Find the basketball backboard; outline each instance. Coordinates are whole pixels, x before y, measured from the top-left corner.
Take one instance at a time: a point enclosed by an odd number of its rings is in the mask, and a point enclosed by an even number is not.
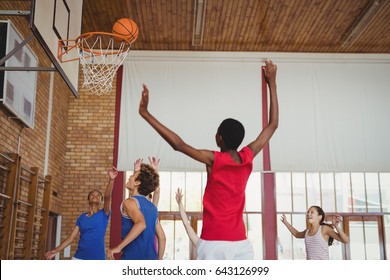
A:
[[[57,57],[58,47],[58,40],[65,40],[74,39],[81,35],[82,14],[83,0],[32,0],[30,23],[30,27],[35,36],[40,43],[52,62],[63,78],[75,96],[78,97],[79,64],[79,60],[61,63]]]

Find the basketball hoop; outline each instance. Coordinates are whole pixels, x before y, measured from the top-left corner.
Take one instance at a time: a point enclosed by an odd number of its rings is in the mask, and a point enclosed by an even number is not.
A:
[[[130,41],[123,36],[104,32],[90,32],[81,35],[74,40],[59,40],[58,47],[58,57],[61,62],[66,62],[80,60],[84,76],[83,88],[87,88],[94,94],[100,95],[111,91],[113,80],[118,68],[122,65],[131,47],[131,43],[136,40]],[[72,58],[71,51],[75,49],[77,50],[77,57],[73,54]]]

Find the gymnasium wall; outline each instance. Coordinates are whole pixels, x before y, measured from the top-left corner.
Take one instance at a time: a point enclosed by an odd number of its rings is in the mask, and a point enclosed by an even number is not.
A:
[[[112,165],[113,159],[115,119],[116,87],[116,79],[114,80],[112,92],[101,96],[94,96],[82,88],[83,77],[80,71],[79,98],[75,98],[57,72],[54,72],[54,79],[52,105],[52,119],[50,129],[49,155],[47,165],[47,175],[52,175],[52,188],[56,195],[52,195],[50,208],[52,212],[62,215],[62,223],[61,240],[65,239],[70,233],[79,214],[88,210],[87,195],[90,190],[97,189],[104,191],[107,183],[107,169]],[[53,72],[38,72],[38,76],[35,115],[35,124],[34,129],[26,128],[10,116],[4,108],[0,108],[0,152],[5,153],[18,153],[19,138],[21,134],[19,152],[24,165],[31,166],[37,166],[42,174],[45,167],[45,162],[50,90],[50,76]],[[281,110],[281,118],[288,119],[286,112],[294,113],[294,108],[285,108],[294,97],[279,85]],[[40,67],[49,67],[51,63],[35,39],[29,44],[38,57]],[[0,1],[0,10],[29,10],[29,1],[18,1],[9,6],[11,2],[4,3]],[[30,33],[27,20],[22,17],[13,17],[12,21],[25,38]],[[281,132],[273,138],[273,143],[285,147],[282,141],[294,135],[294,131],[289,131],[290,127],[286,128],[285,123],[281,121],[280,131],[288,131],[289,135],[281,138]],[[162,114],[167,116],[173,112],[174,118],[179,119],[172,108],[167,105],[166,100],[161,100]],[[136,150],[136,155],[130,157],[131,162],[137,157],[142,156],[146,158],[150,152],[149,145],[145,145],[147,150],[141,151],[133,147],[132,151]],[[140,95],[140,84],[145,80],[137,79],[137,88],[134,92],[137,108]],[[72,244],[70,256],[74,254],[77,244],[77,240]],[[281,149],[274,149],[283,158],[287,151]],[[195,112],[204,113],[204,107],[194,107]],[[158,94],[160,88],[156,85],[151,94]],[[193,122],[187,132],[191,138],[193,133],[190,129],[194,128]],[[262,57],[258,57],[256,67],[262,65]],[[110,236],[108,228],[106,239],[106,245]],[[135,54],[130,53],[129,59],[133,58]],[[209,134],[210,138],[213,142],[213,134]],[[210,131],[214,132],[216,123]],[[182,119],[178,126],[182,128]],[[149,128],[145,123],[141,127]],[[213,148],[209,144],[204,148]],[[220,100],[213,100],[216,105]],[[143,132],[135,131],[143,136]],[[283,74],[282,66],[279,73]],[[203,128],[202,122],[197,123]],[[218,115],[218,121],[223,116]],[[61,252],[61,259],[65,259]],[[152,145],[158,148],[159,144]],[[200,137],[205,138],[203,133]],[[170,155],[174,152],[169,150]]]
[[[115,80],[112,93],[101,96],[94,96],[82,88],[82,78],[81,74],[79,98],[76,99],[58,73],[54,72],[38,72],[34,129],[26,128],[9,114],[5,108],[0,107],[0,153],[18,153],[19,136],[21,135],[19,152],[22,159],[22,164],[29,167],[35,166],[39,168],[39,173],[43,175],[45,164],[50,92],[50,76],[54,73],[51,120],[48,149],[47,174],[52,176],[52,192],[50,208],[55,214],[62,215],[61,242],[71,233],[79,214],[88,210],[87,195],[92,189],[98,189],[103,192],[107,183],[107,169],[112,166],[113,156],[114,123],[115,109]],[[51,67],[51,62],[34,38],[29,45],[37,56],[39,61],[39,67]],[[12,21],[25,39],[31,33],[27,19],[15,16]],[[7,3],[0,2],[0,10],[30,10],[30,1],[12,2],[12,8],[7,0]],[[74,255],[77,245],[77,240],[72,244],[70,256]],[[106,239],[108,245],[109,230]],[[64,259],[62,252],[59,258]],[[0,18],[6,20],[5,16]]]
[[[39,176],[48,175],[52,175],[52,191],[58,196],[52,195],[51,204],[51,211],[61,215],[62,211],[63,203],[61,199],[64,182],[67,126],[69,98],[72,96],[63,80],[57,72],[37,72],[37,82],[35,106],[35,115],[34,128],[28,128],[23,125],[3,107],[0,108],[0,151],[5,154],[12,153],[19,154],[21,158],[21,165],[28,167],[38,167]],[[44,175],[48,122],[50,87],[51,74],[54,74],[54,81],[52,103],[52,120],[50,130],[50,139],[48,152],[47,173]],[[28,44],[39,59],[39,67],[50,67],[50,61],[35,38]],[[31,34],[27,19],[15,16],[11,20],[24,39]],[[29,10],[30,2],[13,2],[11,7],[7,7],[8,3],[0,3],[0,10]],[[0,17],[5,20],[6,18]]]
[[[246,145],[255,139],[261,130],[262,103],[261,98],[261,68],[266,58],[272,59],[278,67],[277,80],[279,107],[279,127],[270,141],[271,171],[284,171],[343,172],[390,171],[390,151],[387,146],[390,136],[388,121],[390,117],[388,106],[390,99],[389,90],[390,54],[341,54],[206,52],[131,51],[124,64],[123,87],[119,143],[118,168],[130,169],[134,158],[151,153],[163,159],[159,170],[179,170],[204,171],[204,166],[173,150],[137,113],[143,82],[148,85],[150,92],[149,111],[160,121],[178,134],[192,147],[217,150],[214,137],[219,123],[225,118],[231,117],[240,120],[247,130],[242,146]],[[254,171],[263,171],[261,154],[255,158]]]
[[[87,197],[88,193],[92,190],[97,189],[104,192],[108,182],[107,170],[113,165],[114,134],[115,123],[116,81],[114,80],[112,92],[99,96],[93,95],[82,87],[83,80],[82,71],[80,71],[79,90],[79,99],[71,97],[69,101],[66,153],[64,173],[64,182],[63,191],[61,195],[63,203],[62,212],[63,217],[62,232],[62,240],[71,232],[79,215],[88,210]],[[73,256],[77,247],[76,239],[72,244],[72,248],[70,256]],[[108,244],[110,235],[108,227],[106,237],[106,247]]]
[[[35,120],[33,129],[24,126],[11,115],[5,108],[1,107],[0,112],[0,134],[1,138],[0,145],[0,151],[4,153],[19,153],[22,159],[22,164],[29,167],[38,167],[40,175],[52,175],[53,180],[52,185],[53,192],[60,194],[64,183],[64,175],[68,110],[68,103],[71,96],[67,86],[57,72],[54,72],[53,106],[50,141],[49,148],[49,159],[47,169],[47,174],[43,174],[45,165],[45,158],[49,105],[50,76],[52,72],[38,72],[35,106]],[[33,39],[29,44],[33,51],[37,55],[39,62],[39,67],[50,67],[50,61],[40,46],[37,40]],[[21,34],[24,39],[31,33],[29,28],[27,19],[20,17],[13,17],[12,21]],[[11,8],[6,6],[10,4],[0,2],[0,10],[13,10],[18,8],[21,10],[29,10],[29,2],[14,2]],[[61,213],[61,200],[57,197],[53,197],[51,207],[54,212]],[[20,137],[20,147],[19,144],[19,135]],[[0,17],[5,20],[6,18]]]

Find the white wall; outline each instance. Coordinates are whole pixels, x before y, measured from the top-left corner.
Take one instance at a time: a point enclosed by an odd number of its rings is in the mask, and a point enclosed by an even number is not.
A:
[[[150,90],[150,112],[163,123],[176,132],[189,144],[197,148],[217,149],[214,138],[217,127],[224,118],[232,117],[241,121],[246,128],[246,136],[242,145],[247,144],[257,136],[261,127],[261,67],[265,58],[270,58],[279,66],[277,79],[280,113],[280,127],[270,142],[271,148],[271,166],[273,171],[390,171],[390,150],[387,145],[390,139],[390,127],[387,123],[390,118],[390,55],[360,55],[262,53],[159,52],[131,51],[124,65],[124,70],[120,128],[119,157],[119,169],[132,170],[134,159],[142,157],[146,160],[148,155],[154,155],[161,158],[161,170],[205,170],[202,165],[173,150],[138,114],[138,109],[143,83],[147,84]],[[260,154],[255,163],[255,170],[262,170],[262,158]]]

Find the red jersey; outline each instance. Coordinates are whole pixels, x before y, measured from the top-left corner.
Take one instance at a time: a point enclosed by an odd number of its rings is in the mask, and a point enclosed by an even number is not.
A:
[[[214,160],[207,182],[203,199],[203,224],[201,238],[205,240],[237,241],[246,239],[246,231],[243,219],[243,213],[245,202],[245,190],[248,179],[252,171],[254,154],[248,147],[245,147],[238,153],[243,163],[239,164],[234,162],[228,153],[214,151]]]

